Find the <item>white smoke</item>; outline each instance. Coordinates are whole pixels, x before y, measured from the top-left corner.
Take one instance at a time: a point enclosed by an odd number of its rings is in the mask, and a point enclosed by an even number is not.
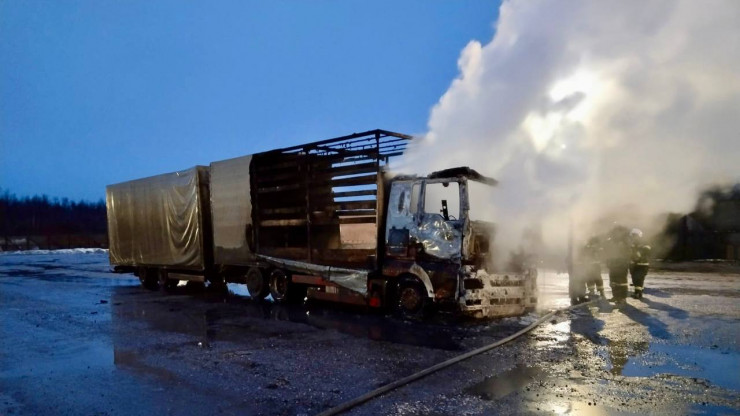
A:
[[[469,166],[502,182],[488,199],[473,201],[478,204],[486,203],[487,216],[498,224],[497,242],[517,246],[525,227],[539,227],[546,247],[559,250],[566,246],[569,217],[581,238],[587,238],[596,220],[608,216],[629,226],[650,227],[650,218],[661,212],[691,211],[699,189],[710,183],[740,181],[740,1],[592,1],[510,0],[502,4],[494,38],[485,45],[473,40],[463,49],[458,62],[460,73],[432,110],[425,139],[418,141],[398,167],[402,171],[421,173],[454,166]]]

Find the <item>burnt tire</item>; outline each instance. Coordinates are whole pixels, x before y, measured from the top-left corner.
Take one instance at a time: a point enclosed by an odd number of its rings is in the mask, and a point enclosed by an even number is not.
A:
[[[429,310],[429,299],[423,284],[415,279],[410,279],[399,282],[398,289],[395,299],[396,310],[400,316],[405,318],[418,319],[425,317]]]
[[[143,267],[138,270],[138,276],[141,283],[143,287],[149,290],[159,290],[159,274],[156,268],[145,268]]]
[[[270,288],[262,270],[256,267],[251,267],[245,275],[245,282],[251,298],[255,300],[261,300],[270,292]]]

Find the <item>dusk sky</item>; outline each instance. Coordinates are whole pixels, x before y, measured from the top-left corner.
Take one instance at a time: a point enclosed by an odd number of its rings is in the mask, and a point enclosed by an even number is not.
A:
[[[489,41],[493,35],[499,4],[495,1],[444,2],[440,1],[370,2],[361,1],[281,2],[246,1],[192,2],[166,1],[59,1],[51,2],[2,0],[0,8],[0,189],[22,196],[37,194],[92,200],[104,198],[106,184],[162,173],[256,152],[377,128],[412,133],[425,133],[431,110],[458,74],[457,60],[470,40]]]

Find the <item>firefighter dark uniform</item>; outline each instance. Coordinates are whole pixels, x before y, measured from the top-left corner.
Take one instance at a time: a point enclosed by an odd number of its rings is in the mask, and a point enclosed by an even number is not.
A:
[[[586,295],[585,264],[579,262],[574,264],[572,270],[569,270],[569,295],[571,299],[571,304],[575,305],[589,300]]]
[[[628,230],[620,226],[616,226],[610,233],[606,245],[606,261],[609,272],[610,285],[612,292],[612,301],[622,303],[626,300],[628,293],[628,275],[631,258],[631,247]]]
[[[605,297],[603,280],[601,274],[601,261],[603,249],[601,245],[598,237],[592,237],[584,248],[582,258],[584,259],[585,273],[585,282],[590,296],[595,296],[598,290],[600,297]]]
[[[636,299],[642,299],[643,295],[645,277],[646,277],[649,267],[649,257],[651,249],[649,245],[641,245],[638,243],[633,246],[633,252],[632,261],[630,267],[630,272],[632,283],[634,286],[634,293],[633,297]]]

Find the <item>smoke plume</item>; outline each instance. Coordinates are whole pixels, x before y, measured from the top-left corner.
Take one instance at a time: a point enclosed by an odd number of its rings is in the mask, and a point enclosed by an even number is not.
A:
[[[453,166],[469,166],[501,181],[490,193],[478,192],[473,196],[473,214],[498,224],[497,242],[512,251],[519,245],[524,232],[542,236],[545,247],[554,253],[564,253],[570,220],[581,240],[611,221],[650,230],[657,213],[691,210],[699,190],[708,184],[740,181],[740,3],[735,1],[679,1],[673,0],[600,2],[586,1],[509,0],[502,4],[494,38],[486,44],[471,40],[458,59],[459,75],[431,111],[426,136],[418,141],[396,168],[406,172],[424,173]]]

